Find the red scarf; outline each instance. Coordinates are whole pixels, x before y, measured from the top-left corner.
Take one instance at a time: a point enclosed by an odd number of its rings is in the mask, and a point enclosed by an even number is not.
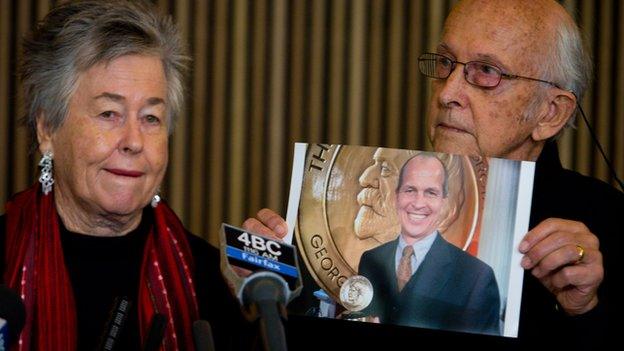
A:
[[[6,204],[7,228],[4,281],[12,288],[20,292],[26,307],[26,324],[20,336],[19,344],[15,345],[16,350],[75,350],[77,342],[77,321],[73,292],[65,264],[53,194],[43,195],[38,185],[18,194]],[[156,313],[164,314],[168,321],[160,350],[195,350],[192,335],[192,322],[198,319],[198,310],[192,278],[193,260],[185,229],[173,211],[162,202],[154,210],[154,221],[144,248],[141,270],[138,303],[141,341],[146,339],[152,317]]]

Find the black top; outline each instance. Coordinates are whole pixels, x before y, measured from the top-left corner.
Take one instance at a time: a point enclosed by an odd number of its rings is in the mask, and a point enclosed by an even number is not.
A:
[[[98,237],[69,232],[61,223],[61,238],[63,250],[75,297],[78,326],[78,342],[79,350],[94,350],[100,342],[116,298],[124,296],[129,297],[132,307],[116,348],[118,350],[141,350],[138,323],[137,300],[143,248],[152,223],[153,213],[151,209],[147,209],[138,228],[124,236],[116,237]],[[217,349],[233,349],[244,348],[251,338],[251,329],[242,319],[237,301],[232,297],[220,272],[218,250],[197,236],[187,233],[188,238],[195,261],[195,271],[194,278],[201,319],[208,320],[211,325]],[[0,272],[4,271],[4,240],[6,228],[4,216],[0,216]]]
[[[386,348],[390,345],[407,344],[415,347],[434,344],[441,349],[471,345],[486,349],[519,350],[542,349],[583,350],[608,349],[605,345],[617,336],[616,325],[621,324],[615,320],[623,310],[618,291],[613,282],[623,276],[621,264],[616,256],[622,247],[621,238],[624,233],[619,218],[624,215],[624,194],[605,183],[562,168],[555,143],[548,143],[537,161],[530,222],[530,228],[551,217],[575,220],[584,223],[599,239],[605,270],[605,278],[599,290],[599,304],[595,309],[581,316],[571,317],[557,309],[555,297],[529,272],[525,270],[518,338],[510,338],[388,325],[333,320],[293,315],[289,316],[288,331],[291,349],[300,349],[312,343],[317,346],[326,345],[336,349],[361,349]]]
[[[538,340],[545,340],[552,345],[572,349],[607,349],[608,342],[616,338],[619,332],[615,326],[620,324],[617,320],[623,310],[621,298],[614,282],[622,277],[622,264],[616,255],[621,254],[623,229],[619,218],[624,215],[624,194],[603,182],[562,168],[555,143],[547,143],[537,163],[536,168],[530,224],[531,229],[545,219],[553,217],[574,220],[583,223],[599,238],[605,274],[598,292],[599,302],[596,308],[586,314],[574,317],[569,317],[557,309],[554,296],[536,279],[529,272],[525,272],[519,336],[525,346],[539,345]]]

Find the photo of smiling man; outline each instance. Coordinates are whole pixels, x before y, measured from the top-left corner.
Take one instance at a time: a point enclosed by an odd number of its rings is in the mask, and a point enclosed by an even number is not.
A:
[[[401,228],[398,238],[363,253],[359,265],[359,274],[370,279],[374,290],[373,301],[364,312],[373,317],[379,317],[379,322],[420,327],[500,335],[500,302],[498,286],[492,268],[484,262],[449,243],[440,235],[439,226],[444,218],[441,214],[448,197],[448,172],[444,164],[435,153],[421,152],[403,163],[395,192],[396,212]]]

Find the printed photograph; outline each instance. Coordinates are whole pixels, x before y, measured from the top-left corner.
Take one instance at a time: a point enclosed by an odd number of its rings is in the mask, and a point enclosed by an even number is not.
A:
[[[288,218],[290,228],[294,228],[294,239],[309,273],[319,287],[308,307],[319,317],[350,319],[369,322],[515,337],[517,330],[523,272],[519,264],[520,257],[516,249],[521,236],[528,228],[533,178],[534,163],[380,147],[318,144],[297,144],[295,153]]]

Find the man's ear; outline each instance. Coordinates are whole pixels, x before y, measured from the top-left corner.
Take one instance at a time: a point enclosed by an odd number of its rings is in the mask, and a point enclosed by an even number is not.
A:
[[[37,137],[39,146],[39,150],[42,155],[46,152],[50,152],[54,153],[52,140],[53,134],[48,126],[44,122],[43,113],[40,113],[37,118],[37,124],[36,122],[37,130]]]
[[[561,89],[557,89],[555,96],[549,96],[548,108],[545,115],[541,116],[531,135],[535,141],[544,141],[558,134],[572,116],[576,108],[576,96],[571,92]]]

